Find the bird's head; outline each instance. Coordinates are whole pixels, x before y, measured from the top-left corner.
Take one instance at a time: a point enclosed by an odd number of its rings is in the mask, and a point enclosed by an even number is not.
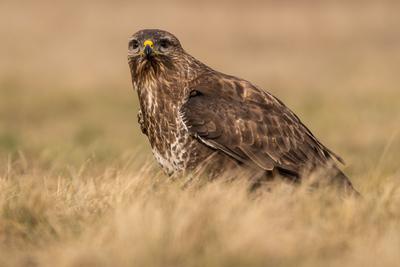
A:
[[[151,70],[156,71],[167,68],[172,68],[174,65],[174,61],[183,53],[183,49],[178,39],[172,34],[163,30],[151,29],[145,29],[137,32],[130,37],[128,47],[128,59],[131,69],[139,73],[143,71]]]

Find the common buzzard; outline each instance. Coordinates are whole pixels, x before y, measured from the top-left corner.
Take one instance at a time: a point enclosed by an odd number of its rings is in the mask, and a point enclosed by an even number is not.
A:
[[[329,169],[333,180],[349,191],[354,190],[349,180],[337,166],[335,161],[343,163],[342,159],[322,144],[289,108],[271,94],[245,80],[215,71],[190,55],[183,49],[178,39],[170,33],[161,30],[147,29],[136,33],[129,39],[128,58],[134,88],[138,94],[140,105],[138,118],[142,131],[149,139],[154,156],[167,173],[171,174],[194,170],[206,164],[216,172],[237,166],[260,171],[269,177],[277,175],[299,182],[306,170]]]

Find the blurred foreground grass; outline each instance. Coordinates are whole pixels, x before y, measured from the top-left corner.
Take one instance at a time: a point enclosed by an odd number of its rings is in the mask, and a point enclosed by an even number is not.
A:
[[[400,147],[400,36],[399,1],[279,1],[223,1],[219,2],[173,1],[134,2],[122,1],[61,1],[55,4],[50,1],[3,1],[0,5],[0,58],[0,266],[398,266],[400,245],[400,174],[399,169]],[[157,27],[176,33],[190,53],[219,70],[245,78],[270,91],[285,102],[326,145],[346,159],[344,169],[364,198],[340,200],[328,188],[310,194],[305,186],[296,189],[281,183],[271,192],[247,195],[245,178],[230,184],[219,181],[200,187],[181,189],[181,181],[171,181],[160,172],[136,123],[137,99],[131,88],[126,56],[126,40],[130,34],[143,27]]]
[[[399,177],[392,177],[389,182],[375,183],[374,188],[363,192],[364,197],[359,199],[341,199],[327,187],[311,193],[305,185],[297,188],[282,183],[275,186],[272,192],[262,192],[248,195],[246,179],[238,179],[232,183],[226,183],[221,180],[209,183],[200,187],[192,186],[183,190],[180,181],[169,180],[149,166],[140,166],[133,157],[126,157],[115,163],[101,166],[88,162],[81,168],[62,174],[56,172],[36,173],[22,162],[9,169],[0,181],[1,196],[0,245],[0,266],[7,266],[261,266],[397,266],[399,260],[400,230],[400,185],[397,181]]]

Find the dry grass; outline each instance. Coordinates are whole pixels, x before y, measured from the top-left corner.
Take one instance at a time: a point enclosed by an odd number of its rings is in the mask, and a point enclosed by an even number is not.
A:
[[[398,183],[385,183],[364,194],[362,199],[341,199],[327,187],[311,193],[305,185],[298,188],[285,184],[277,184],[272,192],[247,193],[247,182],[241,178],[232,183],[217,181],[201,186],[194,186],[183,190],[179,181],[172,182],[148,167],[138,168],[137,163],[129,163],[124,166],[117,164],[102,168],[89,162],[78,170],[70,170],[63,174],[48,172],[42,174],[32,171],[21,158],[10,168],[5,177],[1,177],[0,266],[128,266],[344,266],[397,266],[399,259],[398,250],[400,243],[399,229],[400,225],[400,187]],[[117,162],[136,162],[134,158],[123,158]]]
[[[58,1],[1,1],[0,6],[0,238],[0,266],[398,266],[400,245],[400,174],[399,169],[400,147],[400,75],[400,21],[398,1],[245,1],[153,1]],[[344,157],[348,164],[343,168],[363,195],[362,199],[341,199],[327,187],[310,193],[306,184],[297,189],[285,184],[277,184],[273,191],[248,194],[244,177],[232,183],[219,181],[182,190],[182,181],[171,181],[160,172],[150,154],[148,145],[136,124],[136,98],[131,89],[126,59],[127,37],[139,28],[160,27],[176,33],[187,50],[216,69],[245,78],[271,91],[291,107],[324,143]]]

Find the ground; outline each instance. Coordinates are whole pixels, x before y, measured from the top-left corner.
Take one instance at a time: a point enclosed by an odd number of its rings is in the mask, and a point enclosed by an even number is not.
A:
[[[399,4],[395,1],[334,1],[258,2],[223,1],[219,3],[187,1],[133,3],[129,1],[65,2],[55,5],[51,1],[1,2],[0,31],[3,37],[0,43],[0,210],[0,266],[397,266],[400,259],[400,173],[399,169],[400,147],[400,75],[400,31]],[[126,56],[128,35],[143,27],[158,27],[175,33],[189,52],[218,70],[247,79],[270,91],[293,109],[322,142],[345,159],[343,168],[363,197],[356,199],[341,199],[326,187],[312,192],[306,185],[296,188],[286,184],[277,184],[272,191],[248,194],[243,176],[232,183],[217,181],[184,189],[180,180],[170,180],[160,171],[136,122],[137,100],[131,86]]]

